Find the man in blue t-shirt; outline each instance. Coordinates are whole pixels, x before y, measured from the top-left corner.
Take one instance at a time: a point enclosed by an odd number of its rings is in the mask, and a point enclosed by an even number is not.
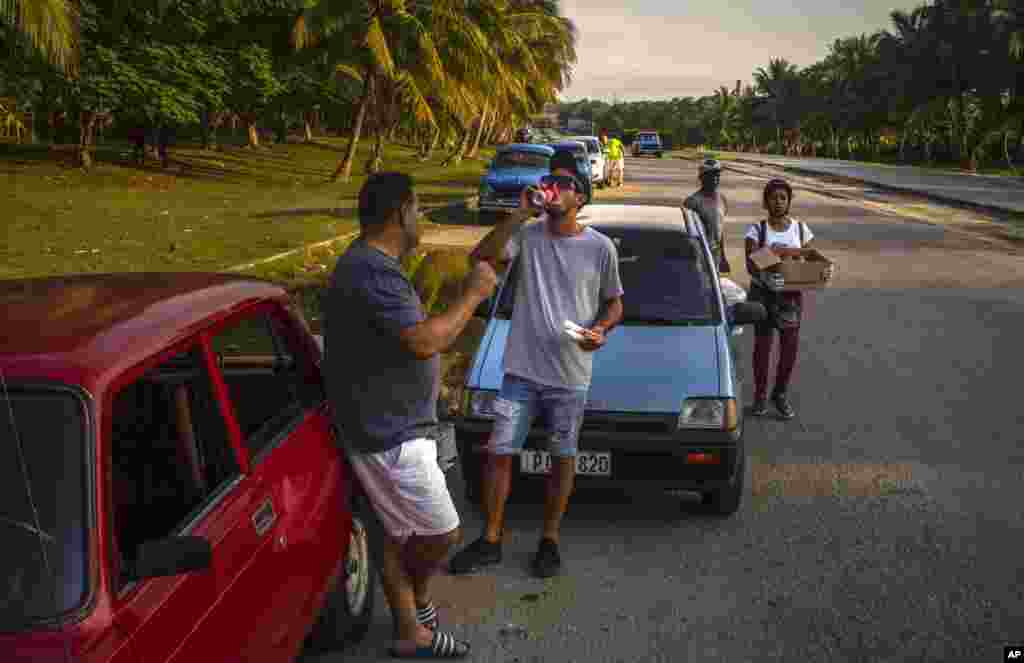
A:
[[[466,573],[501,561],[504,508],[509,492],[512,460],[522,451],[533,420],[544,413],[551,428],[550,450],[553,460],[542,534],[532,565],[535,576],[549,577],[561,572],[560,527],[574,484],[577,443],[592,374],[593,352],[605,346],[607,333],[622,319],[622,291],[616,247],[610,238],[578,222],[576,214],[586,199],[573,153],[559,150],[551,159],[551,175],[541,179],[541,184],[552,196],[537,223],[524,223],[532,215],[524,190],[518,211],[481,241],[471,256],[477,260],[508,261],[518,256],[520,281],[515,294],[511,325],[504,356],[504,380],[494,407],[496,417],[488,448],[490,459],[485,477],[487,523],[483,536],[453,557],[449,569],[454,573]],[[568,320],[586,330],[579,341],[567,336],[563,324]]]
[[[468,654],[469,645],[438,629],[436,610],[430,594],[430,582],[449,550],[461,540],[460,522],[437,458],[436,434],[441,352],[452,346],[480,303],[492,294],[498,279],[492,267],[483,262],[474,266],[461,295],[442,315],[426,317],[418,294],[401,270],[401,260],[419,245],[417,201],[411,177],[398,173],[382,173],[368,178],[359,195],[360,236],[337,261],[324,302],[325,385],[341,441],[361,486],[385,527],[382,570],[384,588],[396,622],[395,656],[461,658]]]

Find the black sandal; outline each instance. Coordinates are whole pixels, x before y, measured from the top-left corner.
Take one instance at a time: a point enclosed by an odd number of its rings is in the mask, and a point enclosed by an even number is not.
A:
[[[437,610],[432,601],[425,608],[417,608],[416,612],[418,624],[432,631],[436,631],[439,627],[439,619]],[[399,626],[396,619],[393,624],[394,639],[398,640]]]
[[[456,659],[466,657],[470,651],[469,643],[458,640],[450,633],[434,631],[431,646],[419,647],[413,652],[409,654],[402,654],[392,647],[389,654],[394,658],[425,658]]]
[[[425,608],[417,608],[417,619],[418,623],[432,631],[436,631],[439,626],[438,612],[433,602],[429,602]]]

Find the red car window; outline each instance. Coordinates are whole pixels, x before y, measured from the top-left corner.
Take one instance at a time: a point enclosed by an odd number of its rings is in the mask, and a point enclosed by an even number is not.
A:
[[[123,583],[129,581],[127,576],[139,545],[145,541],[173,536],[193,520],[223,485],[239,476],[240,468],[198,347],[170,358],[122,388],[114,396],[111,415],[112,484],[114,500],[114,526]]]
[[[302,418],[303,412],[323,401],[323,391],[318,372],[308,354],[309,349],[295,342],[296,332],[283,322],[283,313],[262,307],[259,311],[246,313],[210,336],[211,347],[217,357],[243,437],[243,442],[254,459]]]

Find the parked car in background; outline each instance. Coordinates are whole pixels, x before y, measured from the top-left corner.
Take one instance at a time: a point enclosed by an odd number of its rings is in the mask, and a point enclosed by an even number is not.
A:
[[[637,133],[632,144],[632,156],[636,157],[648,155],[653,155],[659,158],[663,157],[663,147],[662,142],[658,133],[653,131],[642,131]]]
[[[239,661],[291,663],[307,645],[322,650],[362,638],[371,618],[377,574],[372,564],[364,502],[335,439],[321,375],[321,354],[304,320],[285,289],[271,282],[229,275],[190,273],[133,274],[7,280],[0,284],[0,304],[6,317],[0,343],[0,490],[5,505],[0,521],[5,552],[3,606],[0,612],[0,661],[141,663]]]
[[[746,301],[727,306],[700,219],[690,210],[673,207],[610,205],[586,207],[578,219],[608,236],[617,244],[624,292],[624,318],[594,358],[593,376],[580,437],[577,461],[578,486],[605,484],[625,487],[674,489],[701,493],[703,508],[714,514],[729,515],[738,510],[744,488],[746,456],[742,386],[737,339],[741,326],[764,319],[764,306]],[[468,372],[461,412],[455,427],[468,498],[479,499],[482,461],[494,418],[494,402],[502,383],[504,354],[519,280],[519,260],[510,265],[495,299],[482,340]],[[513,471],[515,482],[538,481],[550,472],[551,458],[545,449],[543,422],[537,422]]]
[[[563,139],[549,144],[553,150],[565,149],[571,151],[576,158],[577,164],[577,168],[582,175],[583,173],[586,201],[587,203],[591,202],[593,190],[593,172],[589,155],[586,145],[580,140]]]
[[[606,182],[606,175],[605,156],[599,138],[595,136],[576,136],[569,139],[582,142],[586,147],[590,161],[591,169],[592,182],[601,186]]]
[[[550,160],[555,151],[551,147],[543,145],[517,143],[499,147],[485,174],[481,179],[478,195],[478,207],[481,221],[495,223],[497,214],[506,213],[518,207],[521,193],[525,187],[538,185],[541,177],[550,173]]]

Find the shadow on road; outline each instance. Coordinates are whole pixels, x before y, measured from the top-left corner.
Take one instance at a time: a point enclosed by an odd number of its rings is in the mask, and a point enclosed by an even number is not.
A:
[[[430,222],[442,225],[461,225],[474,226],[481,225],[478,214],[475,210],[471,210],[464,201],[438,206],[431,209],[425,215]],[[420,204],[425,207],[431,207],[431,198],[430,194],[420,197]],[[438,195],[434,204],[438,204],[447,199]]]

